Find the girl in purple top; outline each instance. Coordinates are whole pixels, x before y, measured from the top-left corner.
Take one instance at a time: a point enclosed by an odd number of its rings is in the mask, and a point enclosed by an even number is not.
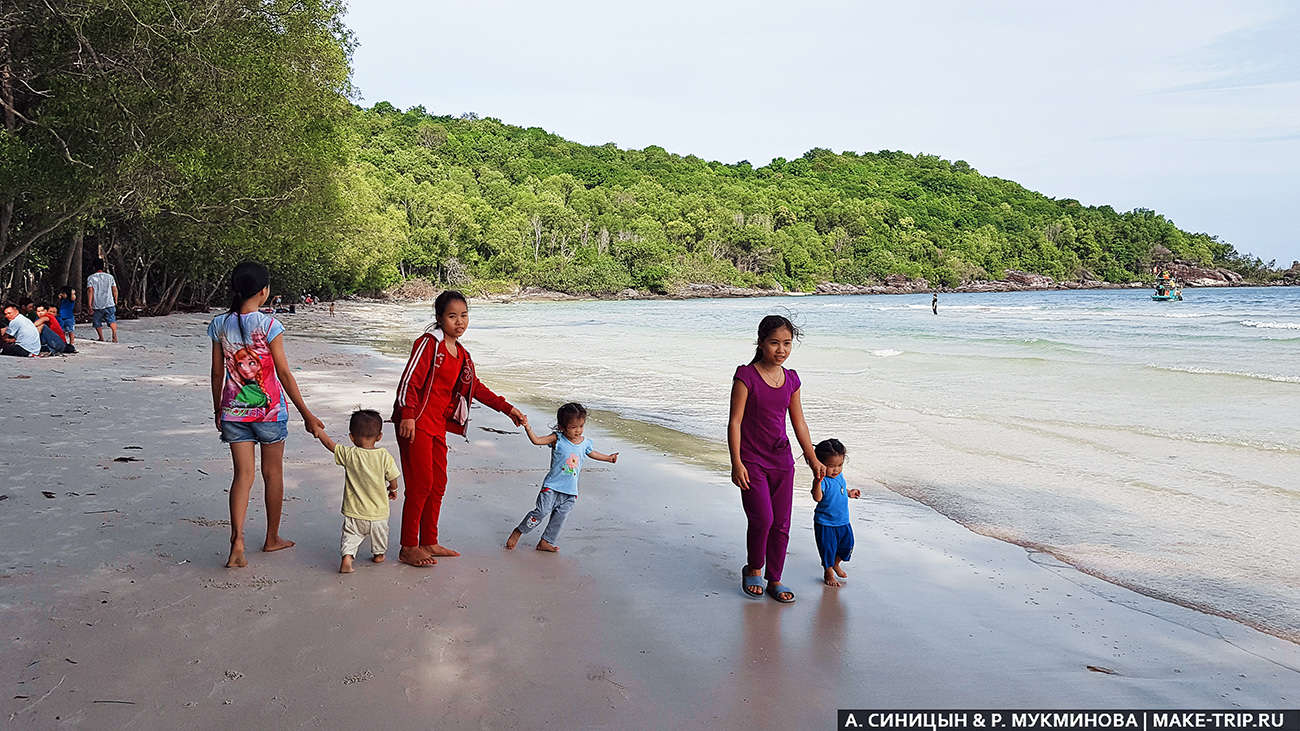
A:
[[[824,477],[825,467],[817,460],[801,406],[799,377],[795,371],[783,367],[800,332],[788,318],[770,314],[760,322],[755,356],[750,364],[738,367],[732,385],[728,438],[732,469],[732,482],[740,488],[742,501],[748,519],[747,542],[747,562],[742,571],[742,590],[748,598],[761,599],[765,590],[760,575],[766,565],[766,592],[780,603],[793,603],[796,595],[779,582],[787,550],[793,492],[794,462],[786,432],[786,417],[788,413],[805,460],[816,478]]]

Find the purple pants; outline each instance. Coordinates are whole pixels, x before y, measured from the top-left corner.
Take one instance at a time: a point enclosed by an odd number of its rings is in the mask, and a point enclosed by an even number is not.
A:
[[[741,491],[742,503],[748,519],[747,540],[747,566],[750,570],[766,566],[765,577],[767,581],[780,581],[787,550],[793,494],[794,467],[770,468],[746,463],[751,489]]]

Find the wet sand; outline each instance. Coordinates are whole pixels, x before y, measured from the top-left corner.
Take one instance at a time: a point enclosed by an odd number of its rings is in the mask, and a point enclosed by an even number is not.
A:
[[[725,473],[670,457],[589,421],[588,430],[600,451],[621,451],[618,465],[591,464],[555,555],[533,551],[537,530],[508,553],[501,543],[533,502],[548,457],[498,414],[476,408],[469,441],[451,440],[451,480],[440,526],[444,543],[464,553],[425,570],[358,558],[356,574],[338,575],[342,472],[292,415],[286,457],[285,535],[298,546],[272,555],[250,551],[248,569],[226,570],[229,456],[211,424],[205,315],[177,315],[124,323],[119,346],[79,341],[79,357],[3,362],[5,451],[0,456],[0,536],[0,623],[5,629],[0,717],[13,727],[339,727],[383,724],[394,727],[828,727],[840,707],[1294,707],[1300,695],[1300,647],[1233,622],[1143,596],[1080,573],[1046,555],[977,534],[876,484],[861,484],[865,498],[850,504],[857,544],[844,588],[822,588],[811,528],[812,502],[799,478],[785,582],[800,595],[792,607],[739,595],[745,517]],[[333,322],[320,310],[286,317],[288,353],[309,404],[337,439],[345,437],[347,413],[361,405],[387,412],[402,363],[369,350],[297,335],[347,323],[384,321],[382,305],[341,305]],[[250,513],[249,547],[258,547],[265,521],[258,484]],[[523,403],[532,418],[548,420],[548,409]],[[400,497],[389,525],[397,542]],[[397,452],[390,427],[381,445]]]

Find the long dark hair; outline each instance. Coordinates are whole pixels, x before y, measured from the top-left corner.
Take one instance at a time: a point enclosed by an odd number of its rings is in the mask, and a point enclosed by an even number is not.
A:
[[[435,328],[441,329],[441,318],[450,304],[455,301],[463,302],[468,308],[468,303],[466,298],[461,292],[454,290],[445,290],[437,296],[434,303],[435,313]]]
[[[236,315],[240,330],[242,340],[247,343],[247,336],[239,310],[247,300],[269,285],[270,274],[268,268],[259,262],[249,260],[238,263],[230,274],[229,286],[230,294],[228,313]]]
[[[750,365],[759,362],[762,358],[762,342],[777,330],[784,328],[789,330],[793,338],[798,339],[802,337],[802,331],[787,317],[775,314],[764,316],[759,325],[755,353]]]

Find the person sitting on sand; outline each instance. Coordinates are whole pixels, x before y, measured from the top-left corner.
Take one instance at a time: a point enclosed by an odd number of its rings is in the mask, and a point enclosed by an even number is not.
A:
[[[43,349],[48,349],[51,353],[60,354],[76,354],[76,349],[67,340],[64,332],[58,320],[55,310],[47,305],[37,305],[36,310],[37,318],[34,323],[40,335]]]
[[[841,585],[839,579],[846,578],[847,574],[840,564],[850,561],[854,540],[849,518],[847,499],[860,497],[860,490],[847,488],[842,473],[847,451],[838,439],[828,439],[816,444],[815,455],[826,467],[826,477],[813,480],[812,496],[817,502],[814,514],[814,536],[824,570],[824,584],[835,588]]]
[[[787,551],[793,495],[794,463],[786,430],[787,413],[803,452],[804,458],[815,478],[824,477],[825,467],[817,459],[801,406],[801,382],[796,372],[783,366],[800,331],[787,317],[768,314],[759,324],[755,354],[750,364],[737,367],[732,382],[728,436],[733,483],[741,489],[741,500],[747,516],[747,562],[742,568],[742,592],[751,599],[761,599],[765,591],[779,603],[795,602],[795,593],[780,582]],[[760,576],[766,564],[766,590]]]
[[[244,530],[249,498],[256,471],[256,445],[260,444],[267,516],[267,532],[262,551],[278,551],[295,545],[278,534],[283,500],[283,459],[288,417],[284,394],[295,404],[309,433],[316,434],[324,425],[309,410],[300,393],[285,354],[282,323],[257,311],[269,295],[269,270],[258,262],[246,261],[236,265],[230,276],[230,304],[227,312],[213,318],[207,332],[212,342],[211,381],[215,426],[230,449],[234,472],[229,493],[231,532],[228,568],[246,567]]]
[[[349,420],[349,436],[352,446],[335,443],[322,428],[314,434],[324,447],[333,453],[336,465],[343,466],[345,473],[342,507],[343,519],[340,573],[352,573],[354,558],[365,539],[370,538],[373,563],[385,561],[389,531],[389,502],[396,499],[399,472],[393,456],[386,449],[376,446],[382,437],[383,419],[377,411],[367,409],[354,411]]]
[[[22,357],[37,357],[41,351],[40,336],[32,322],[21,314],[17,305],[13,304],[7,304],[2,311],[8,323],[0,331],[0,355]]]
[[[551,434],[539,438],[533,432],[526,418],[522,421],[527,435],[532,444],[551,447],[550,467],[538,494],[535,508],[527,513],[508,538],[504,548],[512,550],[522,536],[535,528],[543,518],[550,517],[536,548],[541,551],[554,552],[559,550],[555,542],[568,514],[576,503],[579,476],[586,458],[612,463],[617,463],[618,453],[604,454],[594,450],[591,440],[583,436],[587,412],[581,404],[571,402],[563,405],[557,410],[556,423]]]
[[[398,424],[398,440],[405,490],[398,561],[423,568],[437,563],[436,557],[455,556],[459,553],[438,543],[438,520],[447,482],[447,433],[466,435],[470,404],[475,400],[510,417],[515,425],[523,424],[523,414],[503,398],[492,392],[478,380],[470,354],[459,341],[469,325],[469,310],[465,296],[449,289],[435,299],[435,324],[417,339],[398,385],[392,420]]]

